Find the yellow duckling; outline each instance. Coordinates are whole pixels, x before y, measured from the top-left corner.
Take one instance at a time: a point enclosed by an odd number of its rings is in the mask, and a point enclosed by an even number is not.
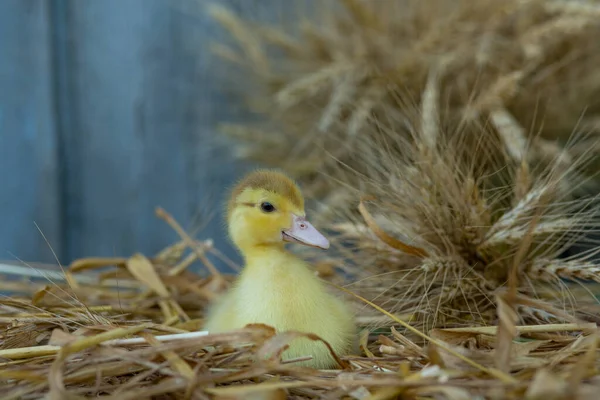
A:
[[[245,266],[230,290],[209,311],[205,329],[212,333],[227,331],[242,328],[249,323],[262,323],[272,326],[279,332],[291,330],[314,333],[329,343],[338,355],[345,355],[354,349],[357,335],[352,314],[342,301],[327,292],[323,284],[305,262],[284,248],[285,242],[293,242],[324,249],[329,249],[329,241],[305,219],[303,195],[293,181],[279,172],[260,170],[249,174],[233,189],[227,212],[229,235],[244,257]],[[291,342],[283,357],[287,359],[312,356],[312,360],[296,363],[301,365],[324,369],[335,367],[336,363],[323,343],[299,337]]]

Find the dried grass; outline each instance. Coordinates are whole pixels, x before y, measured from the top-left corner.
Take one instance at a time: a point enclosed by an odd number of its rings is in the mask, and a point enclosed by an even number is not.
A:
[[[127,259],[84,259],[76,261],[59,276],[48,277],[43,270],[37,270],[38,278],[32,280],[25,266],[20,281],[2,279],[1,289],[13,294],[0,300],[0,388],[4,399],[76,399],[98,397],[120,399],[204,399],[346,398],[350,399],[389,398],[401,395],[428,398],[468,399],[475,395],[490,398],[498,393],[520,397],[527,391],[533,398],[547,388],[542,384],[547,379],[584,399],[594,394],[595,384],[589,377],[597,362],[592,358],[596,352],[596,325],[579,323],[510,327],[522,337],[549,336],[533,342],[516,341],[503,358],[502,369],[494,364],[494,336],[500,337],[495,327],[458,329],[436,329],[426,334],[365,299],[356,304],[368,304],[398,326],[409,329],[404,335],[393,327],[388,334],[365,333],[361,341],[364,353],[343,357],[340,361],[343,369],[322,371],[293,366],[293,361],[281,362],[279,357],[289,341],[305,334],[290,332],[275,333],[269,326],[257,325],[229,333],[213,335],[201,331],[204,306],[232,281],[232,276],[221,276],[216,270],[208,276],[196,275],[180,267],[191,264],[185,248],[192,245],[191,258],[206,259],[211,255],[221,257],[209,241],[197,242],[181,231],[169,215],[159,209],[158,214],[178,230],[183,240],[150,259],[138,253]],[[18,267],[4,269],[12,274],[19,273]],[[340,277],[330,271],[329,278]],[[342,288],[352,297],[360,297]],[[204,264],[209,273],[212,268]]]
[[[363,151],[362,143],[374,140],[382,125],[410,141],[410,134],[404,125],[415,105],[436,103],[445,126],[443,132],[452,134],[466,128],[476,129],[491,122],[495,134],[509,143],[509,153],[516,158],[520,158],[526,145],[543,161],[553,160],[557,154],[577,159],[583,149],[597,153],[600,77],[596,67],[600,62],[600,43],[596,39],[600,31],[600,3],[563,0],[503,1],[404,0],[388,1],[333,0],[316,2],[319,17],[297,15],[298,27],[279,28],[242,20],[224,8],[214,7],[211,13],[237,41],[233,44],[218,43],[214,48],[228,60],[234,60],[229,83],[246,100],[247,108],[259,117],[255,124],[223,124],[224,132],[236,138],[240,156],[287,170],[303,182],[306,191],[321,197],[337,186],[328,176],[337,177],[334,158],[364,173],[364,166],[355,161],[355,155]],[[576,124],[591,134],[578,146],[562,151]],[[436,131],[437,122],[426,118],[423,132]],[[595,156],[586,172],[594,173],[600,164]]]
[[[191,265],[189,257],[199,260],[223,256],[213,248],[210,241],[199,242],[189,237],[168,214],[159,209],[158,214],[178,230],[183,239],[150,259],[138,253],[126,259],[106,259],[94,258],[77,260],[60,275],[49,276],[39,269],[35,273],[23,266],[20,280],[1,279],[0,290],[12,291],[11,296],[0,299],[0,390],[4,399],[79,399],[97,397],[113,399],[332,399],[383,399],[399,397],[430,399],[512,398],[541,398],[551,387],[553,399],[594,399],[600,383],[595,376],[599,365],[597,324],[580,322],[517,326],[514,317],[497,326],[421,330],[355,293],[340,287],[358,309],[357,319],[367,326],[373,314],[359,307],[364,304],[393,324],[388,332],[362,331],[361,353],[339,358],[341,369],[321,371],[295,366],[293,360],[282,362],[280,356],[288,342],[304,333],[275,331],[266,325],[253,325],[237,331],[215,335],[201,331],[205,305],[232,282],[232,276],[221,275],[206,264],[199,275],[186,271],[181,265]],[[330,282],[344,281],[337,270],[319,268]],[[6,267],[1,272],[19,273],[18,267]],[[515,294],[512,301],[528,304]]]

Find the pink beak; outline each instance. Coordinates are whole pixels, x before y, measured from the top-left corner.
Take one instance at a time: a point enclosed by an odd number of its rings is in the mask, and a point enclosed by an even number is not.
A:
[[[303,217],[299,217],[293,214],[292,217],[293,219],[291,228],[283,231],[282,236],[284,241],[306,245],[323,249],[328,249],[330,245],[328,239],[323,235]]]

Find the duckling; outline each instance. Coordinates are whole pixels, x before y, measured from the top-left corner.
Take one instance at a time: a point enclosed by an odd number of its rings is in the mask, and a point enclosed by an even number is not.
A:
[[[285,248],[285,243],[297,243],[327,250],[330,246],[328,239],[322,234],[306,219],[303,196],[296,183],[283,173],[269,170],[260,170],[250,173],[233,188],[227,210],[227,219],[230,238],[243,256],[245,265],[229,291],[209,308],[205,329],[211,333],[222,332],[241,328],[250,323],[263,323],[273,327],[279,332],[291,330],[314,333],[329,343],[338,355],[344,355],[356,349],[356,330],[352,313],[340,299],[327,292],[323,283],[310,269],[308,264]],[[294,364],[323,369],[335,367],[336,363],[326,346],[322,342],[298,337],[283,354],[284,359],[312,356],[311,360],[299,362]]]

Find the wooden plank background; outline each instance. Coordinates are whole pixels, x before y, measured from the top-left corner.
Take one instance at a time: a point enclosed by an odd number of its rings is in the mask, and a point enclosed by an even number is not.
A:
[[[59,181],[58,139],[55,120],[55,106],[53,101],[52,56],[49,32],[49,3],[44,1],[1,0],[0,5],[0,179],[0,259],[13,259],[20,257],[29,260],[51,260],[52,256],[43,238],[34,224],[34,220],[57,249],[63,249],[63,220],[61,216],[60,186]]]
[[[225,236],[220,212],[224,191],[247,166],[235,163],[229,151],[211,145],[215,123],[231,117],[235,105],[214,77],[219,62],[209,52],[209,43],[226,35],[207,15],[203,6],[209,2],[195,0],[0,0],[0,259],[54,262],[54,258],[36,223],[63,264],[82,256],[125,256],[137,251],[152,254],[177,239],[176,235],[154,215],[155,206],[161,206],[170,212],[189,229],[202,225],[198,238],[212,237],[218,247],[230,255],[235,256]],[[283,22],[286,11],[285,1],[228,0],[220,3],[249,18]]]

